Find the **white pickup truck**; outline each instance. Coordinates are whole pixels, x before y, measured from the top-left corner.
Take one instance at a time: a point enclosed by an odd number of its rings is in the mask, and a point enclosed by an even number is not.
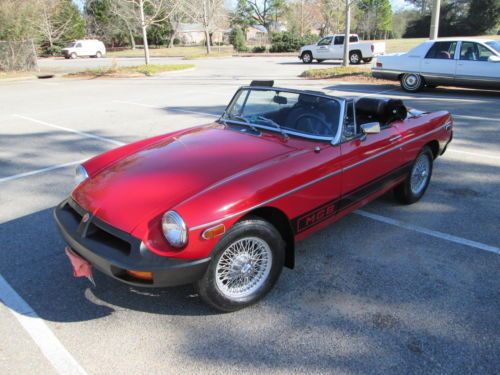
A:
[[[300,48],[298,57],[306,64],[311,63],[314,59],[319,63],[325,60],[335,60],[343,58],[344,44],[344,34],[327,35],[314,45],[307,45]],[[369,63],[373,57],[385,54],[385,42],[360,42],[359,38],[357,34],[350,34],[349,43],[349,59],[351,64],[358,64],[362,62]]]

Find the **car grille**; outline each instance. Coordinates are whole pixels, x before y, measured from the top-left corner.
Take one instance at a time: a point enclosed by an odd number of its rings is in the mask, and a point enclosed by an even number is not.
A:
[[[91,216],[88,223],[83,224],[82,221],[83,217],[87,212],[74,201],[69,201],[61,208],[66,214],[68,218],[71,218],[72,228],[66,228],[74,233],[75,239],[82,243],[95,241],[107,247],[128,255],[130,254],[132,248],[132,244],[124,238],[127,234],[121,233],[116,229],[94,217]]]

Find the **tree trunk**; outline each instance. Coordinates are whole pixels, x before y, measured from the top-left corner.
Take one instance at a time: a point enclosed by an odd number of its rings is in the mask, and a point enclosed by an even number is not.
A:
[[[143,39],[143,43],[145,59],[145,64],[148,65],[150,60],[149,55],[149,51],[147,37],[147,27],[145,23],[144,14],[144,1],[140,0],[139,3],[141,22],[142,33]]]
[[[172,26],[173,24],[173,29],[172,34],[171,34],[169,43],[167,48],[171,48],[174,46],[174,42],[175,38],[177,35],[180,22],[179,20],[174,21],[176,22],[171,21]]]
[[[133,33],[131,28],[127,26],[129,34],[130,41],[131,47],[134,51],[136,47],[135,40]]]
[[[207,54],[209,54],[211,53],[210,36],[208,30],[209,29],[205,29],[205,36],[206,48]]]
[[[351,8],[350,0],[345,0],[346,7],[345,12],[345,29],[344,46],[343,61],[342,66],[348,66],[349,64],[349,47],[350,25],[350,10],[351,12],[350,6]]]

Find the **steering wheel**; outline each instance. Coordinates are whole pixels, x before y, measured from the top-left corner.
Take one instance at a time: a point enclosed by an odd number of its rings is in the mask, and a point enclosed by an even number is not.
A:
[[[330,129],[330,125],[324,119],[317,115],[313,114],[304,114],[297,117],[294,124],[294,128],[298,130],[316,135],[328,135]],[[317,125],[322,125],[320,130]],[[301,122],[304,118],[306,120]]]

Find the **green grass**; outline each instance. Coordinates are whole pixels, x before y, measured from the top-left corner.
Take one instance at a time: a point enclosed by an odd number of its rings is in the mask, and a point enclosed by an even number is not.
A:
[[[176,46],[171,48],[150,48],[149,52],[151,57],[179,57],[190,58],[211,57],[226,56],[232,54],[233,50],[232,46],[221,46],[219,51],[219,46],[212,46],[212,53],[209,55],[206,54],[206,48],[203,46],[198,46],[180,47]],[[115,51],[107,52],[106,57],[144,57],[144,51],[141,47],[134,50],[130,49],[119,51]]]
[[[429,38],[409,38],[407,39],[390,39],[386,40],[386,53],[406,52],[410,50]],[[498,35],[485,35],[483,36],[477,36],[477,38],[485,38],[498,40],[500,39]]]
[[[150,76],[165,72],[188,69],[195,66],[191,64],[170,64],[166,65],[160,64],[155,64],[132,66],[118,66],[115,62],[109,67],[90,69],[80,72],[66,74],[65,77],[91,77],[114,76],[141,76],[139,75]]]
[[[316,79],[339,78],[349,76],[354,76],[371,77],[371,71],[367,69],[350,66],[346,67],[341,66],[339,67],[328,68],[316,69],[310,69],[305,71],[300,74],[300,77]]]

